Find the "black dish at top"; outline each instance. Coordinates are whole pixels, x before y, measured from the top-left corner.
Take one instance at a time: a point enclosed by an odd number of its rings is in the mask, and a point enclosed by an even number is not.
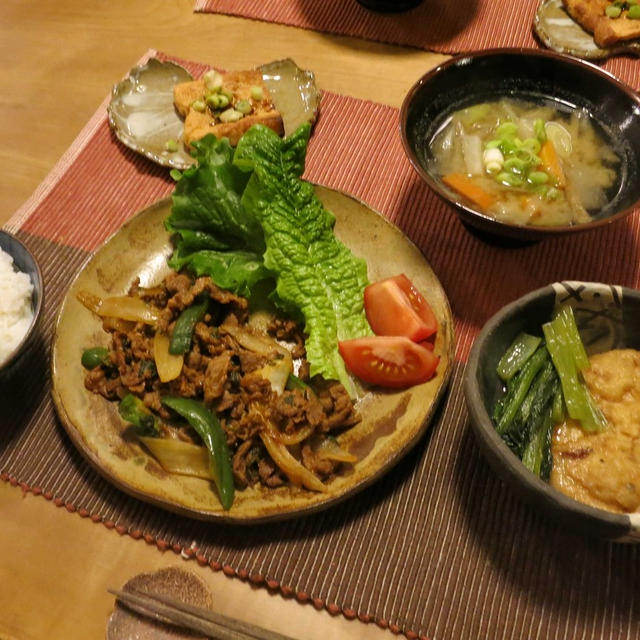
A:
[[[556,235],[596,229],[620,219],[631,212],[640,201],[640,98],[633,90],[593,64],[555,52],[529,49],[495,49],[452,58],[427,73],[410,89],[403,103],[400,116],[401,133],[404,149],[415,170],[432,189],[456,208],[465,224],[485,235],[521,241],[535,241]],[[609,202],[589,223],[569,226],[528,226],[501,222],[472,208],[444,185],[430,168],[428,161],[432,157],[429,142],[453,112],[480,102],[493,101],[502,97],[507,97],[537,102],[548,102],[565,112],[577,108],[584,108],[609,140],[621,160],[619,181]]]

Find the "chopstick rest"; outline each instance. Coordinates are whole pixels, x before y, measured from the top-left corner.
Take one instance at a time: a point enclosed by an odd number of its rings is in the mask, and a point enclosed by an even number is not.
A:
[[[109,593],[115,595],[118,601],[135,612],[161,622],[180,626],[203,633],[219,640],[295,640],[294,638],[245,622],[220,614],[208,609],[185,603],[169,596],[153,593],[145,593],[137,591],[126,591],[114,589],[108,589]]]

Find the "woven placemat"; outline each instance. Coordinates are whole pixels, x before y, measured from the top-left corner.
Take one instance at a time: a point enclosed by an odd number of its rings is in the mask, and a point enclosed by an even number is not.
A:
[[[515,250],[486,245],[464,229],[454,212],[421,183],[404,157],[397,132],[397,109],[325,92],[309,150],[306,178],[354,194],[390,218],[420,247],[448,292],[457,325],[457,361],[449,390],[429,432],[397,466],[363,493],[322,513],[282,523],[241,528],[199,522],[168,513],[122,494],[96,474],[76,451],[54,414],[47,368],[54,316],[73,274],[103,241],[137,211],[171,192],[169,173],[121,146],[110,133],[103,105],[47,180],[7,225],[34,251],[43,269],[46,286],[45,313],[38,340],[19,376],[0,389],[0,478],[104,525],[251,582],[344,615],[378,623],[410,638],[637,639],[640,617],[637,596],[638,548],[573,535],[520,503],[495,477],[480,455],[470,431],[461,385],[464,361],[477,330],[502,305],[526,292],[560,279],[606,281],[637,287],[640,282],[640,230],[638,213],[598,233],[582,234]],[[194,73],[202,72],[202,65],[181,62]],[[121,544],[134,544],[124,536]]]
[[[322,32],[357,37],[389,44],[408,46],[448,54],[453,54],[498,47],[539,47],[533,31],[533,22],[540,0],[524,0],[517,2],[506,0],[468,0],[462,3],[448,0],[424,0],[417,8],[401,13],[378,13],[365,9],[355,0],[234,0],[195,0],[194,8],[196,12],[224,14],[299,27]],[[603,63],[604,68],[637,89],[640,85],[637,73],[639,63],[636,57],[615,57]]]

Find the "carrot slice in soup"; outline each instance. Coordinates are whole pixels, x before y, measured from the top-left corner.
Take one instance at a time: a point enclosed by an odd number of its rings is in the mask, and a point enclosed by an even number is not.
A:
[[[557,153],[553,144],[550,140],[546,140],[542,145],[539,154],[539,156],[545,169],[555,180],[557,186],[563,188],[566,184],[566,178]]]
[[[486,210],[495,202],[495,197],[484,189],[476,184],[473,180],[462,174],[456,173],[452,173],[447,175],[443,176],[442,180],[445,184],[465,197],[471,202],[482,210]]]

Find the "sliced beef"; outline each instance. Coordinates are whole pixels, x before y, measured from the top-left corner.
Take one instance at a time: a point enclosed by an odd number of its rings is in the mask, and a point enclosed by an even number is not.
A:
[[[130,392],[141,398],[146,406],[160,418],[160,427],[165,436],[199,442],[198,435],[184,423],[171,420],[176,417],[162,403],[162,396],[174,395],[201,400],[220,418],[232,455],[235,481],[239,488],[259,483],[270,488],[285,485],[287,478],[269,456],[261,442],[260,434],[266,427],[295,438],[296,434],[306,437],[294,454],[306,467],[324,480],[334,474],[338,464],[317,456],[307,440],[309,431],[316,435],[355,425],[359,418],[345,389],[338,383],[309,378],[309,366],[305,358],[304,337],[299,327],[293,321],[278,319],[268,327],[268,334],[274,339],[293,347],[294,357],[299,358],[298,376],[310,385],[309,389],[286,390],[281,396],[273,391],[270,382],[257,371],[277,355],[279,347],[274,342],[272,353],[269,344],[253,351],[250,344],[239,345],[232,327],[249,331],[247,300],[219,288],[207,276],[195,279],[185,274],[174,273],[168,276],[161,286],[143,290],[136,281],[130,292],[162,310],[157,329],[169,335],[181,311],[189,306],[204,292],[213,301],[204,319],[196,324],[190,350],[185,354],[181,374],[174,380],[162,383],[158,378],[153,350],[155,328],[144,324],[109,318],[103,319],[103,328],[112,336],[109,351],[110,364],[86,372],[85,381],[86,388],[116,402]]]

